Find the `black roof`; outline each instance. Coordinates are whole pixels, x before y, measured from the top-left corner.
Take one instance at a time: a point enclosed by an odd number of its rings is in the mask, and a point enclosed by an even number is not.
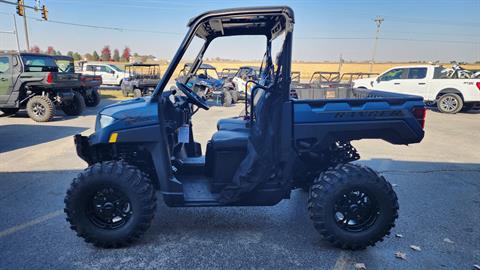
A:
[[[138,63],[135,63],[131,64],[126,64],[125,67],[133,67],[131,66],[136,67],[134,66],[143,67],[159,66],[161,65],[157,64],[150,64]]]
[[[215,67],[209,64],[200,64],[202,65],[198,68],[201,69],[216,69]],[[192,63],[189,63],[185,64],[185,67],[189,67],[192,66]]]
[[[56,56],[51,56],[56,60],[65,60],[72,61],[74,60],[73,57],[62,55],[54,55]]]
[[[203,13],[191,19],[187,25],[189,27],[199,27],[196,33],[199,37],[206,39],[212,39],[219,36],[242,35],[265,35],[274,37],[285,29],[287,23],[294,23],[294,12],[289,6],[274,6],[272,7],[254,7],[214,10]]]

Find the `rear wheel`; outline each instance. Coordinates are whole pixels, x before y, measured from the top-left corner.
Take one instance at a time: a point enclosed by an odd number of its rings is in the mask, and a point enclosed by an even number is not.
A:
[[[353,250],[362,249],[377,242],[382,241],[384,236],[389,234],[398,215],[398,199],[390,184],[385,179],[370,168],[348,163],[339,165],[322,173],[319,177],[315,179],[310,191],[308,202],[308,211],[316,229],[324,238],[335,246],[340,248]]]
[[[133,93],[135,98],[143,97],[142,96],[142,91],[140,89],[136,88],[137,89],[134,89]]]
[[[100,97],[100,93],[99,95],[98,90],[94,89],[91,94],[91,95],[86,96],[85,101],[85,105],[89,107],[96,107],[100,102],[101,98]]]
[[[74,95],[72,101],[68,103],[64,104],[62,104],[62,109],[66,115],[73,116],[77,116],[81,114],[85,108],[85,101],[82,95],[77,92],[74,92]]]
[[[449,113],[453,114],[457,113],[462,109],[463,105],[463,101],[461,97],[457,94],[453,93],[448,93],[443,95],[438,99],[437,103],[437,107],[440,112],[445,113]]]
[[[31,119],[37,122],[48,122],[53,118],[54,114],[54,103],[46,96],[33,96],[28,100],[26,107],[27,113]]]
[[[237,91],[233,89],[234,90],[229,90],[230,94],[232,98],[232,103],[237,103],[238,101],[238,93]]]
[[[0,109],[0,111],[1,111],[6,115],[12,115],[18,112],[20,110],[17,108],[4,108]]]
[[[222,103],[224,107],[228,107],[232,105],[232,97],[229,91],[224,91],[223,94],[222,99]]]
[[[109,161],[94,164],[78,175],[72,183],[65,198],[65,211],[72,230],[76,231],[78,236],[83,238],[87,242],[92,243],[96,246],[107,248],[125,246],[137,240],[150,227],[156,207],[156,199],[153,186],[147,176],[136,167],[121,161]]]

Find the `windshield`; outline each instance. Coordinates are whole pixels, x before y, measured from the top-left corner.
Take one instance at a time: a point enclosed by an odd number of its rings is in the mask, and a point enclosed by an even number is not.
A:
[[[72,61],[66,60],[56,60],[56,63],[58,67],[59,72],[64,73],[74,73],[74,64]]]
[[[33,72],[52,71],[56,72],[58,71],[58,67],[55,62],[55,61],[52,57],[40,55],[21,55],[25,68],[25,72]]]
[[[206,74],[208,78],[218,79],[219,77],[217,72],[216,69],[206,69],[203,71],[200,70],[196,73],[199,74],[197,73],[202,73]]]
[[[118,72],[124,72],[124,70],[123,70],[118,67],[114,65],[108,65],[108,66]]]

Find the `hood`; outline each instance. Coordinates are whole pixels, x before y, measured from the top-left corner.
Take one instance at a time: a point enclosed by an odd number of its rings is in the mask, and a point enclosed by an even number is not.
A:
[[[110,116],[117,120],[121,120],[124,125],[133,127],[138,126],[142,126],[154,124],[158,123],[158,112],[157,103],[153,102],[150,102],[151,97],[144,97],[122,101],[118,103],[107,106],[100,110],[98,114]]]

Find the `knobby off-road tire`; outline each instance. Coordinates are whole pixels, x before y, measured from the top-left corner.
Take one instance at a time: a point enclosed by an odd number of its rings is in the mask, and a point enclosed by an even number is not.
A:
[[[233,99],[232,101],[232,97],[229,91],[224,91],[223,94],[222,100],[222,104],[224,107],[228,107],[232,105]]]
[[[76,92],[74,92],[74,96],[71,102],[64,104],[61,106],[64,113],[69,116],[77,116],[81,114],[84,110],[86,106],[85,101],[83,97],[80,93]]]
[[[156,198],[154,188],[150,180],[145,173],[141,172],[137,167],[129,165],[122,161],[107,161],[92,165],[86,169],[75,178],[66,194],[65,201],[65,212],[72,229],[87,242],[103,248],[113,248],[125,246],[140,238],[150,226],[153,219],[156,207]],[[108,215],[115,215],[114,218]]]
[[[139,89],[137,88],[133,90],[133,94],[135,98],[138,98],[143,96],[142,93],[143,92]]]
[[[88,107],[96,107],[100,102],[101,98],[99,92],[98,94],[98,90],[93,90],[91,94],[85,97],[85,105]]]
[[[239,97],[238,96],[238,92],[234,89],[230,90],[229,91],[232,98],[232,103],[234,103],[234,104],[238,102]]]
[[[3,108],[1,109],[0,110],[1,111],[2,111],[4,115],[12,115],[18,112],[20,110],[17,108]]]
[[[363,249],[380,241],[390,233],[391,228],[395,226],[395,221],[398,216],[398,199],[389,182],[370,168],[354,164],[346,164],[339,165],[322,173],[315,179],[310,191],[308,202],[308,209],[315,228],[324,238],[335,246],[344,249],[354,250]]]
[[[440,112],[453,114],[457,113],[461,111],[463,106],[463,101],[461,97],[457,94],[453,93],[448,93],[443,95],[438,99],[437,103],[437,107]]]
[[[33,120],[37,122],[46,122],[50,121],[53,117],[55,112],[55,107],[53,102],[46,96],[32,96],[27,103],[26,108],[28,116]]]

